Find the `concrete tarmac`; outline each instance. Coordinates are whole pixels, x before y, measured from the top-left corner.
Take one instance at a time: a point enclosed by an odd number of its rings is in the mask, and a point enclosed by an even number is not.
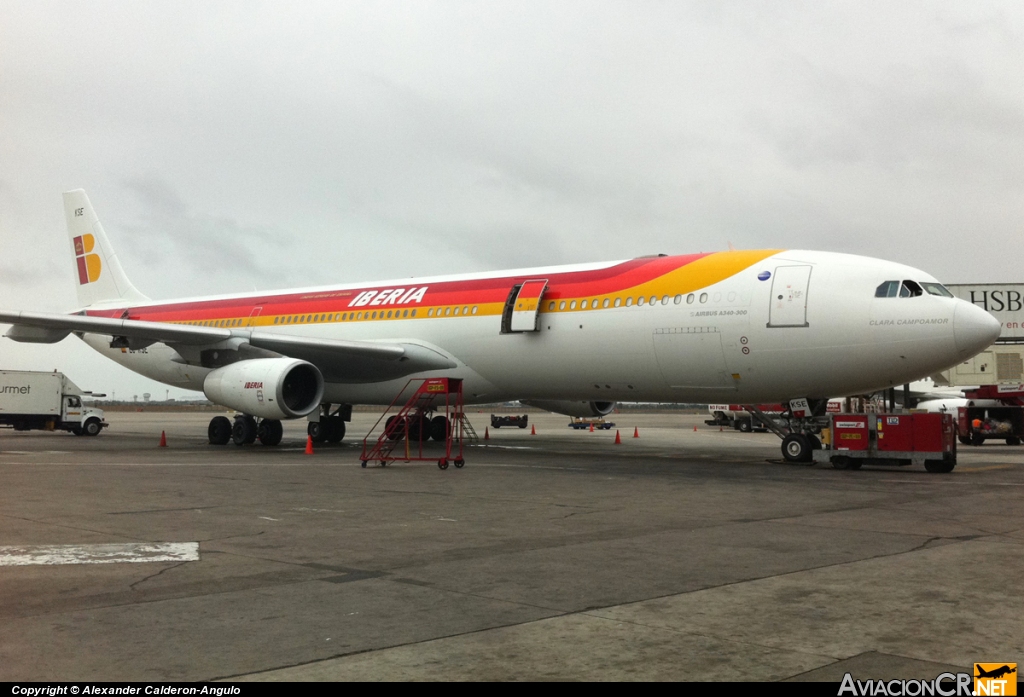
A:
[[[702,415],[618,414],[622,445],[613,444],[615,431],[576,432],[563,416],[530,414],[539,434],[504,427],[466,451],[466,468],[441,470],[432,462],[359,467],[357,442],[373,418],[357,412],[345,443],[303,454],[305,422],[289,422],[282,447],[209,446],[205,437],[209,414],[107,413],[113,427],[95,438],[49,433],[0,431],[0,545],[31,551],[39,546],[106,545],[121,543],[198,543],[198,560],[6,565],[0,560],[0,680],[737,680],[839,680],[846,671],[856,678],[932,678],[944,670],[969,670],[972,663],[1024,660],[1024,448],[993,443],[960,449],[959,466],[947,476],[912,468],[867,467],[857,472],[781,463],[778,438],[705,427]],[[488,415],[470,414],[482,437]],[[156,447],[165,430],[169,447]]]

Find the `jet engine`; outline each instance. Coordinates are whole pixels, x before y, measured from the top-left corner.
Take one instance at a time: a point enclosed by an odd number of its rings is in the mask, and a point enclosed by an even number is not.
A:
[[[318,408],[321,403],[324,391],[324,380],[319,370],[308,362],[296,359],[281,357],[242,360],[214,370],[207,375],[204,382],[204,392],[211,401],[254,416],[274,420],[301,417]]]
[[[528,400],[521,403],[549,411],[574,417],[602,417],[611,413],[616,406],[616,402],[598,402],[549,400]]]

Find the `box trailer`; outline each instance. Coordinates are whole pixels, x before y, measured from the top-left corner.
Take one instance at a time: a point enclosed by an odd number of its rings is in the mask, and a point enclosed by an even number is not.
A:
[[[0,426],[11,427],[18,431],[35,430],[64,430],[79,435],[96,436],[107,426],[102,410],[82,405],[82,391],[69,379],[59,372],[0,371]]]

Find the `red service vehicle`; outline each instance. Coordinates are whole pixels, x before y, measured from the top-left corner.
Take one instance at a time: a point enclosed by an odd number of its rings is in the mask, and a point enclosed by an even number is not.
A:
[[[1024,436],[1024,407],[1017,406],[984,407],[978,406],[958,407],[958,436],[961,443],[980,446],[987,440],[1002,439],[1008,445],[1020,445]]]
[[[923,464],[929,472],[950,473],[956,465],[956,432],[952,414],[924,413],[878,413],[850,414],[830,414],[828,431],[823,434],[825,443],[823,449],[812,452],[815,462],[830,462],[836,469],[858,469],[863,464],[902,465]]]

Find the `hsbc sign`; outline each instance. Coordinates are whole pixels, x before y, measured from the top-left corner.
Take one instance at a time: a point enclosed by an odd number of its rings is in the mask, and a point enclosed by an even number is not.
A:
[[[987,311],[1000,321],[1002,328],[999,340],[1024,339],[1024,284],[951,284],[946,286],[956,297],[966,300]]]

